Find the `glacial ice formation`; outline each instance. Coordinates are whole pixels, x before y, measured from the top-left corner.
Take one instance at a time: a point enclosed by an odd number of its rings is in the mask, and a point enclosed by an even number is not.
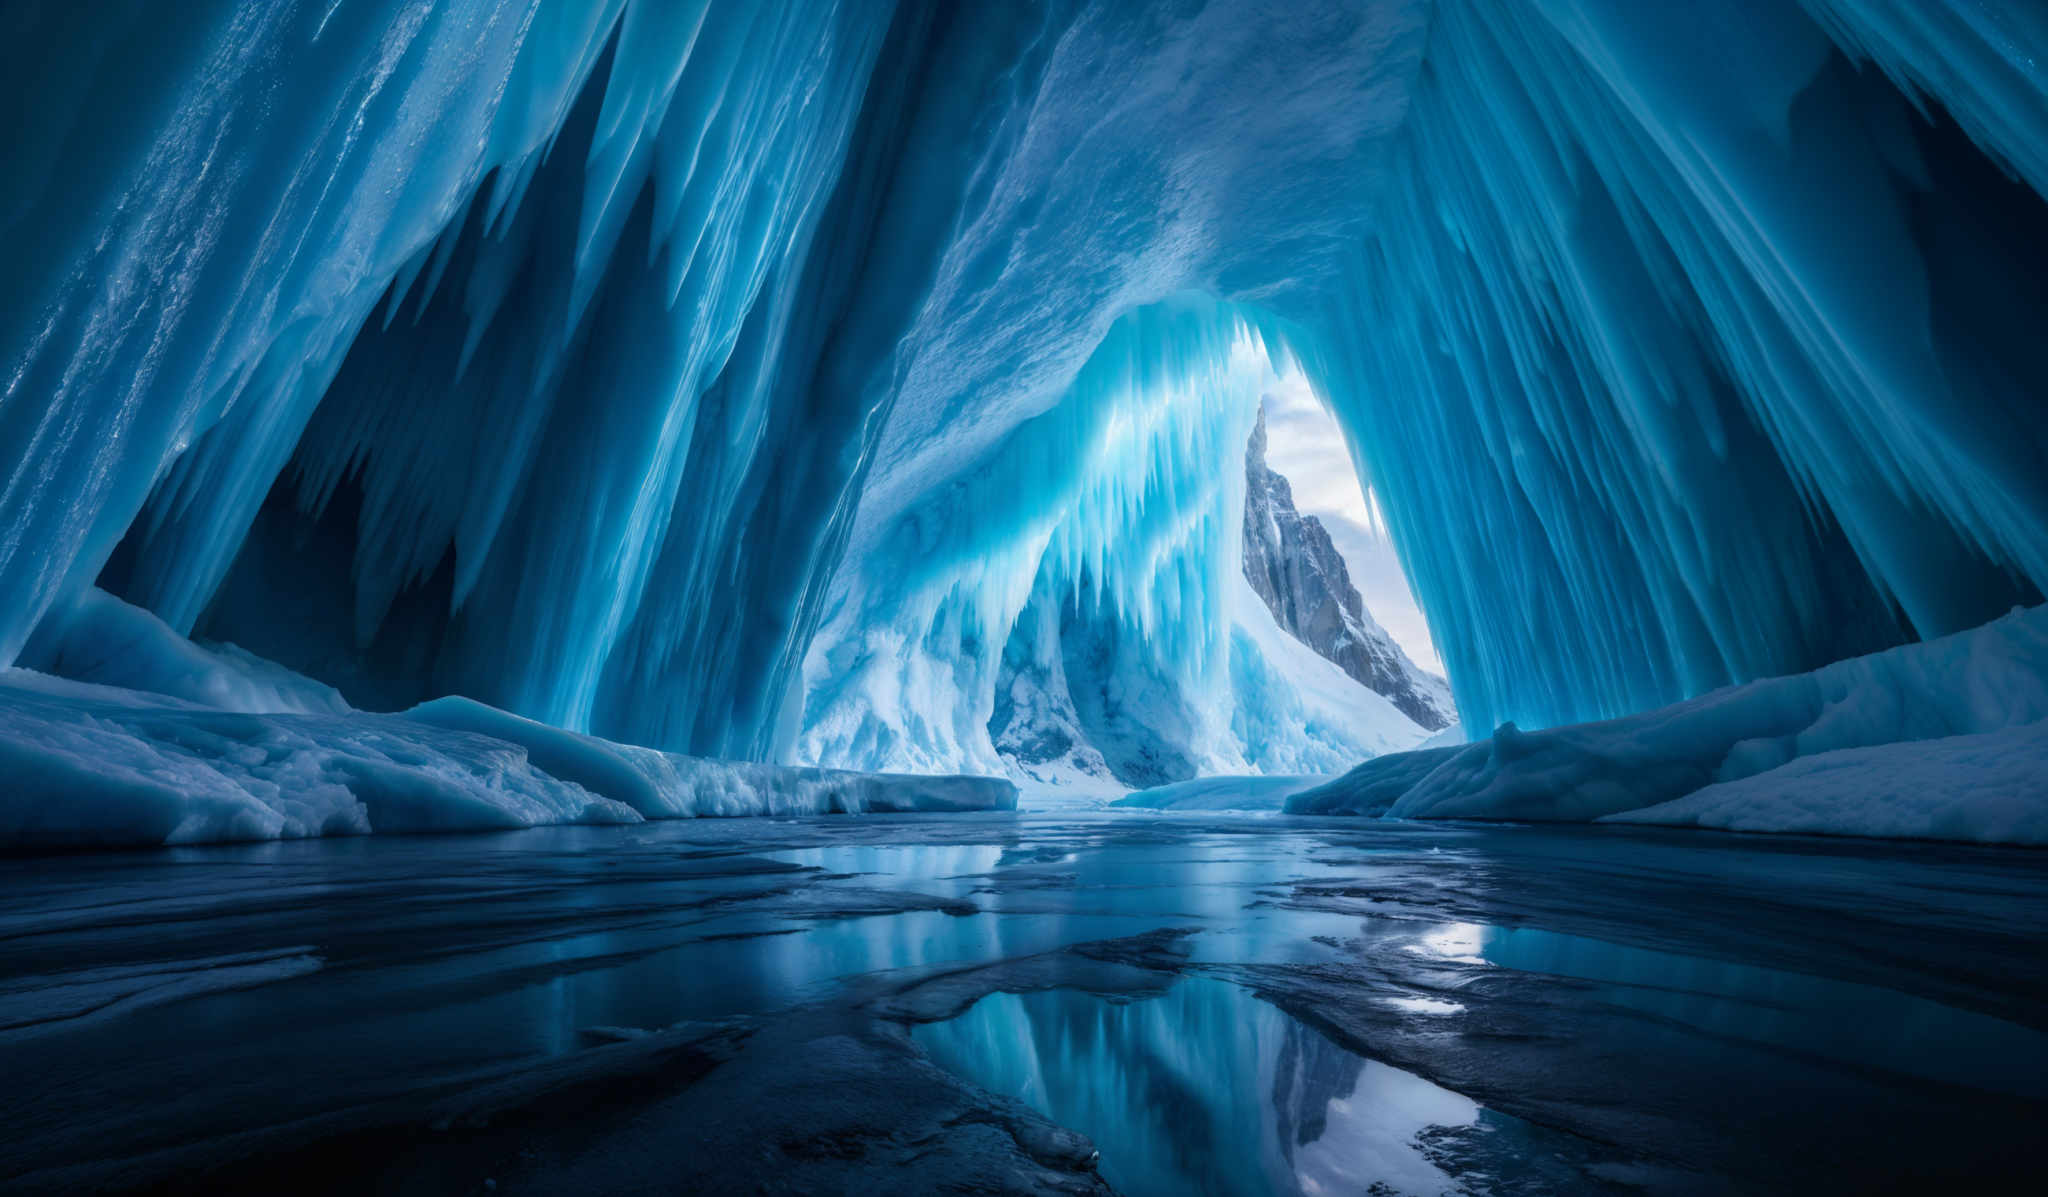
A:
[[[16,663],[23,668],[90,685],[145,692],[203,706],[246,713],[337,714],[351,709],[336,690],[229,644],[202,645],[178,634],[154,614],[92,587],[47,614]]]
[[[0,842],[11,849],[161,845],[363,834],[501,830],[551,824],[620,824],[651,818],[1011,809],[1016,805],[1016,787],[1001,778],[892,775],[689,758],[568,733],[465,700],[445,699],[408,713],[253,714],[205,707],[135,691],[70,682],[20,669],[0,671]]]
[[[1375,758],[1330,784],[1288,798],[1292,813],[1668,824],[1742,830],[2048,844],[2048,605],[2012,614],[1971,631],[1836,663],[1816,671],[1725,688],[1676,705],[1604,722],[1527,732],[1505,723],[1487,741]]]
[[[235,713],[9,669],[0,682],[0,842],[11,848],[137,846],[392,832],[499,830],[551,823],[628,823],[641,817],[627,805],[557,781],[534,768],[516,745],[442,731],[390,715],[296,715]]]
[[[1471,728],[1602,719],[1979,624],[2048,584],[2048,359],[2038,350],[2048,259],[2048,10],[1979,0],[1399,0],[956,4],[941,0],[195,0],[192,4],[19,2],[0,14],[0,279],[0,662],[31,662],[98,587],[202,642],[235,644],[385,712],[455,693],[570,731],[697,756],[918,771],[1000,768],[1002,735],[1092,728],[1102,768],[1164,781],[1214,767],[1308,770],[1357,730],[1316,733],[1301,686],[1268,684],[1234,624],[1234,464],[1265,372],[1300,369],[1332,406],[1381,505]]]
[[[39,665],[64,671],[64,677],[23,668],[0,669],[0,845],[9,849],[176,844],[394,832],[497,830],[561,823],[612,824],[681,817],[1011,809],[1017,789],[1002,778],[890,775],[694,758],[573,733],[461,698],[442,698],[396,715],[354,711],[331,689],[231,645],[195,646],[147,612],[91,589],[58,620],[46,621],[30,649]]]

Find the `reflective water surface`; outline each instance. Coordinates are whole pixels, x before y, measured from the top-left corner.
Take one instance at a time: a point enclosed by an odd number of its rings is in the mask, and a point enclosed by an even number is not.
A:
[[[1086,1128],[1103,1154],[1101,1172],[1118,1190],[1134,1194],[1310,1194],[1364,1192],[1374,1183],[1398,1192],[1436,1193],[1459,1183],[1431,1157],[1420,1136],[1429,1129],[1471,1127],[1481,1114],[1477,1103],[1407,1072],[1352,1054],[1230,983],[1192,979],[1151,1000],[1123,1004],[1069,991],[994,995],[959,1019],[918,1028],[917,1039],[940,1063],[997,1092],[1020,1099],[1063,1125]]]
[[[2048,868],[2037,853],[1651,832],[1082,813],[687,823],[439,838],[389,838],[0,862],[0,1180],[29,1171],[220,1134],[439,1082],[482,1065],[578,1052],[603,1028],[648,1028],[834,1000],[856,978],[999,961],[1174,927],[1191,933],[1163,990],[1123,996],[1053,988],[985,996],[957,1018],[909,1028],[936,1063],[1094,1138],[1105,1178],[1127,1192],[1300,1193],[1854,1187],[1859,1178],[1984,1177],[2039,1149],[2048,1108]]]

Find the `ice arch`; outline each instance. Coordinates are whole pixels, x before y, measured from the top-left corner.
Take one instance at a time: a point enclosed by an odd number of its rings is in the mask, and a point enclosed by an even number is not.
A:
[[[2048,581],[2048,368],[2037,348],[2048,166],[2048,18],[2034,7],[1959,0],[1744,0],[1692,7],[1594,0],[1088,2],[493,0],[68,5],[30,0],[0,16],[5,182],[0,184],[0,658],[15,659],[40,620],[97,580],[187,630],[244,643],[383,704],[451,690],[620,739],[722,754],[975,759],[1000,610],[1025,611],[1040,580],[1019,566],[1051,492],[1090,509],[1051,558],[1169,641],[1210,596],[1180,565],[1122,557],[1122,545],[1169,542],[1048,473],[987,489],[1042,427],[1113,429],[1088,370],[1142,325],[1127,367],[1161,380],[1224,375],[1244,329],[1315,377],[1355,438],[1472,724],[1591,718],[1981,620]],[[1220,427],[1160,448],[1183,477]],[[852,675],[923,677],[930,686],[848,688]],[[980,539],[955,530],[972,491]]]
[[[1128,313],[1113,325],[1056,405],[1018,424],[967,468],[917,495],[842,572],[807,662],[794,756],[877,769],[1004,768],[997,749],[1066,763],[1063,780],[1155,784],[1216,772],[1318,773],[1345,760],[1413,747],[1426,733],[1388,702],[1283,633],[1241,575],[1245,449],[1261,397],[1292,364],[1273,322],[1201,294],[1182,294]]]

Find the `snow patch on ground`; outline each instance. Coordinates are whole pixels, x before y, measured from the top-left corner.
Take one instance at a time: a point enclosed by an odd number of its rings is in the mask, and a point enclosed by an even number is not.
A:
[[[1707,786],[1684,797],[1644,809],[1605,816],[1602,821],[1743,830],[2048,845],[2048,722],[2038,722],[2002,731],[1819,753],[1754,777]]]

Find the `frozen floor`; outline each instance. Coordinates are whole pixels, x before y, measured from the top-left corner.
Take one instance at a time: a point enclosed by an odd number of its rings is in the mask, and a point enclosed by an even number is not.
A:
[[[898,1190],[962,1183],[1027,1190],[1227,1193],[1843,1191],[2004,1179],[2038,1159],[2048,1112],[2048,860],[2041,852],[1615,828],[1496,827],[1082,812],[686,822],[448,837],[382,837],[0,861],[0,1190],[451,1192]]]

